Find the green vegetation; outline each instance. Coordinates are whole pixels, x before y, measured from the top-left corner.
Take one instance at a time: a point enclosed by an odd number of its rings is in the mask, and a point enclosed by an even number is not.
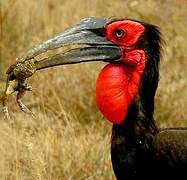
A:
[[[95,106],[94,97],[94,88],[95,80],[99,71],[104,63],[87,63],[83,64],[52,68],[48,70],[43,70],[34,75],[30,80],[34,90],[25,96],[24,101],[37,116],[35,120],[29,116],[22,113],[18,108],[15,102],[15,96],[11,96],[9,100],[9,109],[14,121],[10,124],[5,121],[1,112],[0,117],[1,124],[0,129],[0,179],[34,180],[32,179],[51,180],[61,179],[68,180],[81,180],[85,179],[94,180],[105,180],[114,179],[110,158],[110,146],[111,124],[107,123]],[[63,31],[70,26],[76,24],[81,19],[89,16],[123,18],[133,18],[154,24],[160,27],[165,43],[163,47],[163,56],[160,68],[160,81],[156,99],[156,105],[155,118],[159,127],[176,127],[187,126],[187,115],[186,111],[187,105],[187,45],[186,41],[187,33],[187,2],[184,0],[113,0],[71,0],[71,4],[69,0],[0,0],[0,23],[1,27],[0,38],[0,91],[4,89],[6,76],[5,75],[6,70],[10,65],[14,63],[16,58],[37,44]]]

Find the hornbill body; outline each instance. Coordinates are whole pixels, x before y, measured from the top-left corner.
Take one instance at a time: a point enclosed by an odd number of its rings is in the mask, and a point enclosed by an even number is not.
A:
[[[92,61],[101,61],[110,62],[101,70],[96,83],[96,102],[98,107],[106,118],[108,120],[113,123],[111,143],[111,154],[113,169],[118,180],[127,179],[137,179],[141,178],[150,179],[168,177],[187,177],[187,129],[183,128],[169,129],[160,130],[157,126],[153,117],[154,109],[154,100],[159,78],[159,67],[161,43],[160,32],[156,26],[129,19],[117,20],[112,21],[107,19],[97,18],[88,18],[83,20],[73,28],[37,46],[29,51],[23,56],[18,59],[18,63],[23,63],[46,51],[61,47],[65,45],[76,44],[81,44],[88,45],[88,47],[79,48],[68,51],[64,54],[60,54],[35,62],[36,70],[38,70],[53,66]]]

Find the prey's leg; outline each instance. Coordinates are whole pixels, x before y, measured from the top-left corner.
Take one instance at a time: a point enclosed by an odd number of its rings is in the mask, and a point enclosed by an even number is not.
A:
[[[7,81],[6,88],[4,93],[2,97],[2,101],[3,109],[4,116],[6,120],[10,120],[10,117],[7,104],[8,96],[9,96],[16,91],[16,90],[18,86],[18,81],[16,80],[9,80],[9,76],[7,79]]]
[[[26,113],[30,115],[32,115],[32,117],[36,117],[35,116],[29,108],[24,104],[22,100],[23,99],[23,95],[24,96],[26,91],[32,91],[32,87],[27,85],[26,81],[24,81],[21,85],[22,87],[18,89],[17,98],[17,102],[21,110]]]
[[[4,96],[2,100],[3,105],[3,109],[4,117],[6,120],[10,120],[11,119],[9,113],[7,103],[7,95],[4,94]]]

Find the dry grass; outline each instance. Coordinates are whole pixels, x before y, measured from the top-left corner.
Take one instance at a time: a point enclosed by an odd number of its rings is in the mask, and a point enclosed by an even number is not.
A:
[[[94,98],[94,85],[96,76],[103,63],[91,63],[71,66],[59,67],[39,72],[31,80],[31,84],[36,89],[25,97],[25,101],[37,116],[37,119],[32,119],[26,115],[22,114],[15,105],[15,101],[13,97],[9,100],[11,113],[15,120],[10,124],[4,121],[1,114],[0,141],[0,179],[15,179],[19,180],[36,179],[47,179],[51,180],[62,179],[68,180],[72,179],[81,180],[86,179],[95,180],[102,180],[114,179],[110,159],[110,143],[111,125],[103,120],[104,119],[95,107]],[[0,45],[1,49],[0,64],[0,89],[3,90],[5,83],[5,72],[8,66],[14,62],[16,57],[19,56],[34,45],[64,30],[77,22],[82,18],[92,16],[112,17],[113,16],[118,18],[127,17],[133,18],[156,24],[161,27],[165,42],[163,60],[161,63],[161,77],[156,99],[156,108],[155,117],[160,127],[166,127],[187,126],[187,115],[185,110],[187,106],[187,56],[186,52],[187,46],[186,42],[187,30],[186,12],[187,4],[186,0],[179,0],[173,1],[169,0],[163,1],[144,0],[140,1],[125,0],[70,0],[60,0],[0,0],[1,5],[0,20],[1,28]]]

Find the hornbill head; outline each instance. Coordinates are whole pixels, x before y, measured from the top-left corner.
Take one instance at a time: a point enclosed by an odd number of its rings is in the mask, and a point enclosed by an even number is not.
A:
[[[154,107],[154,97],[158,82],[158,68],[160,52],[160,34],[158,30],[155,26],[141,22],[129,19],[119,20],[110,20],[102,18],[85,18],[72,28],[61,34],[37,46],[26,53],[25,55],[18,59],[18,61],[25,61],[49,50],[52,50],[60,47],[74,44],[77,45],[88,45],[85,47],[73,49],[63,54],[59,54],[36,62],[36,70],[59,65],[70,64],[92,61],[104,61],[109,63],[101,70],[96,83],[96,102],[98,107],[108,120],[115,124],[120,124],[124,122],[129,106],[136,101],[141,101],[141,106],[146,110],[153,113]]]

